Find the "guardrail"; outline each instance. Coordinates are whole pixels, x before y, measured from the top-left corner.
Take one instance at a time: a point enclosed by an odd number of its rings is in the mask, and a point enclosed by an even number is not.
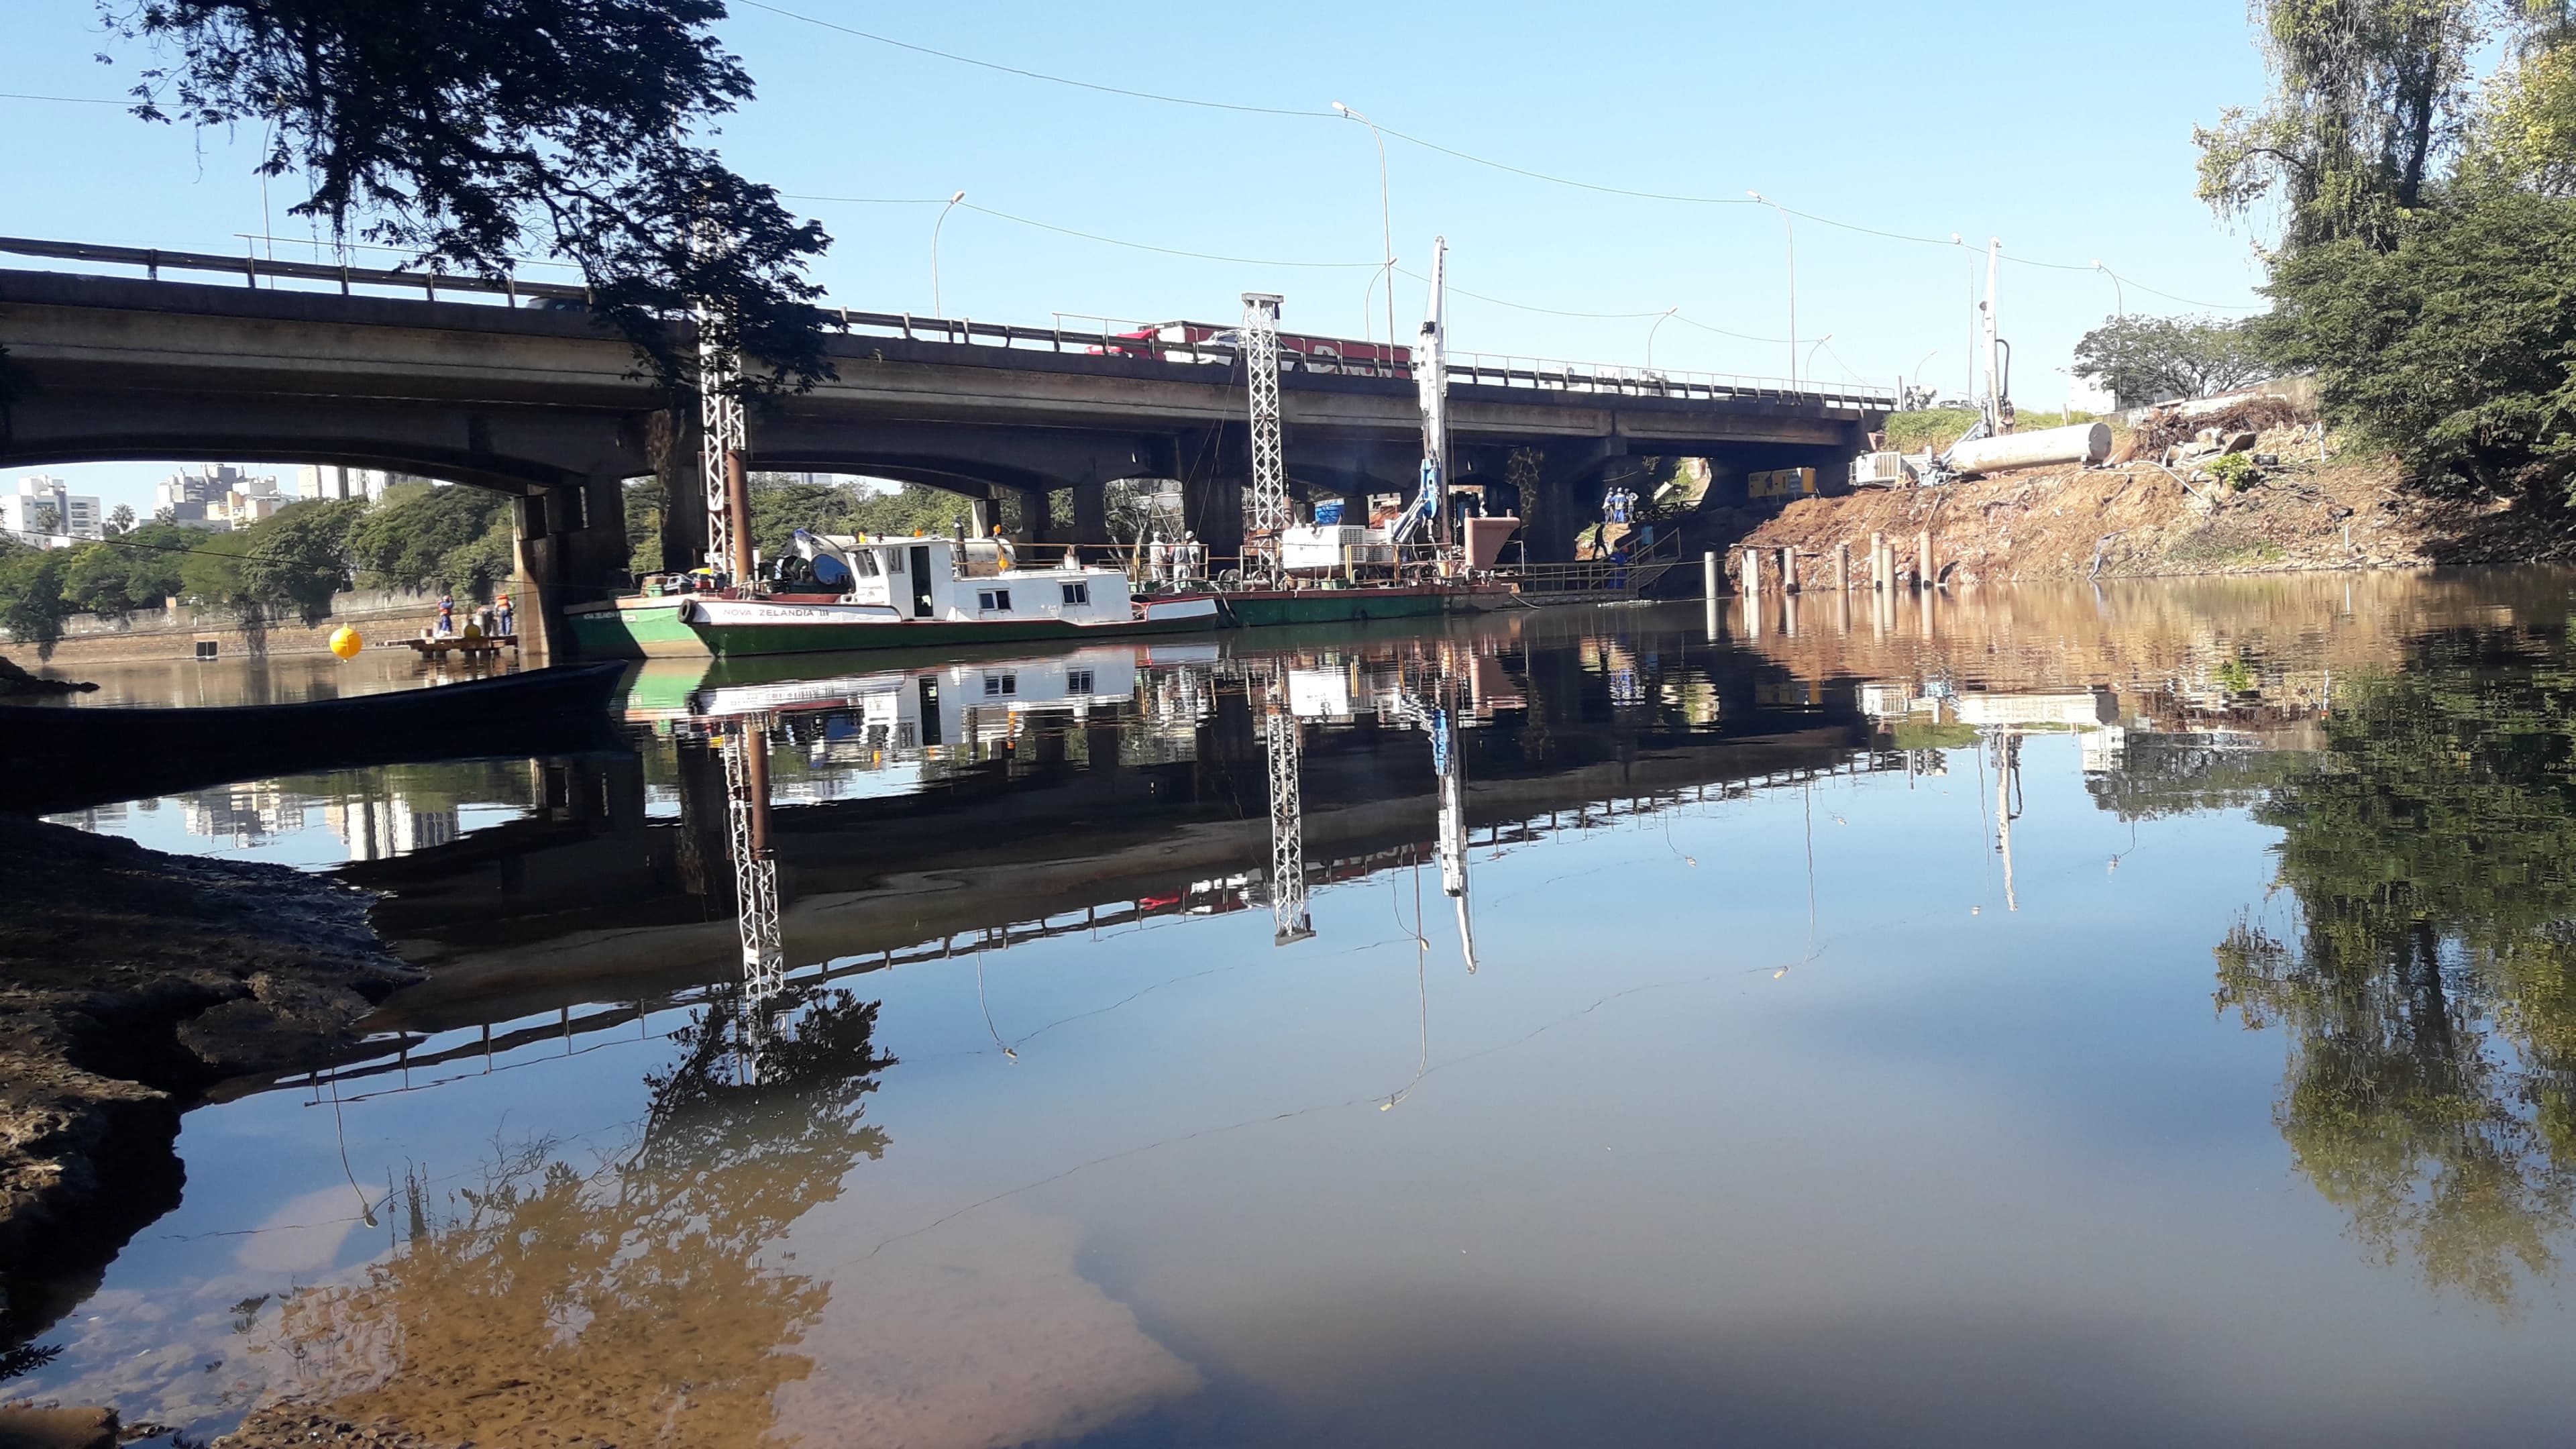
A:
[[[591,292],[575,284],[265,258],[0,236],[0,254],[138,268],[157,281],[164,270],[236,277],[252,288],[284,282],[320,284],[351,296],[360,288],[420,291],[430,300],[497,299],[507,306],[587,306]],[[1462,352],[1446,359],[1450,384],[1683,400],[1797,402],[1861,411],[1893,409],[1893,391],[1794,384],[1781,379],[1603,365]],[[1097,328],[1034,327],[826,306],[823,310],[852,333],[958,345],[1142,358],[1231,368],[1240,350],[1228,341],[1165,341],[1149,336],[1151,326],[1100,319]],[[1282,355],[1283,370],[1411,381],[1411,368],[1369,359]]]

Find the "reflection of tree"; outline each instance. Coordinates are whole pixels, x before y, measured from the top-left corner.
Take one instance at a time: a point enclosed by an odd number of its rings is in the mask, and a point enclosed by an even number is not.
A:
[[[2256,1026],[2280,1026],[2293,1034],[2292,1065],[2277,1119],[2303,1173],[2351,1216],[2360,1238],[2388,1260],[2413,1255],[2430,1281],[2509,1307],[2520,1276],[2553,1272],[2552,1234],[2576,1219],[2576,1126],[2569,1087],[2576,1082],[2576,890],[2565,877],[2576,829],[2576,672],[2429,659],[2407,674],[2351,683],[2328,726],[2329,751],[2319,769],[2290,778],[2257,816],[2284,829],[2279,874],[2303,908],[2295,941],[2240,924],[2218,949],[2218,1002]]]
[[[773,1392],[809,1369],[791,1349],[824,1306],[829,1286],[762,1262],[762,1253],[802,1214],[835,1198],[850,1167],[885,1150],[885,1134],[859,1120],[890,1059],[872,1048],[878,1004],[806,991],[765,1045],[757,1082],[735,1071],[736,1007],[720,1001],[677,1036],[684,1054],[668,1072],[647,1079],[652,1098],[640,1142],[628,1156],[586,1176],[538,1146],[503,1156],[479,1188],[456,1193],[459,1210],[441,1219],[416,1183],[409,1196],[409,1242],[350,1286],[314,1290],[289,1301],[279,1324],[300,1394],[355,1422],[387,1417],[429,1438],[508,1442],[543,1425],[605,1443],[755,1444],[769,1430]]]

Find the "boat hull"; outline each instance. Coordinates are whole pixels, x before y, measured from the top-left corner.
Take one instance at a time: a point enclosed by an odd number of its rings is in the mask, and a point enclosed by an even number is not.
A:
[[[1508,597],[1508,590],[1429,587],[1364,588],[1237,592],[1227,595],[1227,603],[1239,623],[1246,627],[1271,627],[1439,616],[1453,612],[1475,612],[1494,606],[1494,602]]]
[[[709,647],[680,618],[682,607],[689,601],[684,597],[631,598],[569,608],[564,616],[580,657],[596,659],[628,659],[674,657],[708,657]]]
[[[1041,641],[1085,641],[1212,631],[1228,622],[1227,606],[1213,597],[1154,601],[1142,619],[1097,623],[1077,623],[1048,618],[1008,620],[947,620],[890,618],[882,611],[843,611],[828,607],[768,604],[755,601],[698,600],[681,618],[706,651],[719,658],[761,655],[935,648]]]

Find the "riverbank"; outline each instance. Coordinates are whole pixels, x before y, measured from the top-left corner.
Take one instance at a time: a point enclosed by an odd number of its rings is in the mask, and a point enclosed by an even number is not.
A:
[[[130,1235],[177,1203],[184,1174],[173,1152],[181,1112],[213,1084],[236,1076],[293,1070],[357,1039],[355,1024],[379,1000],[420,975],[384,950],[365,919],[372,897],[338,883],[282,867],[169,856],[124,840],[0,814],[0,854],[11,862],[7,904],[0,921],[0,1205],[0,1342],[21,1343],[82,1300]]]
[[[1930,489],[1867,490],[1839,497],[1802,499],[1771,515],[1743,514],[1726,535],[1739,547],[1794,548],[1802,555],[1802,580],[1821,581],[1838,544],[1851,544],[1856,585],[1862,581],[1871,533],[1887,533],[1903,568],[1912,568],[1917,535],[1933,531],[1938,576],[1949,584],[2423,567],[2440,564],[2540,562],[2576,558],[2576,513],[2420,499],[2399,490],[2397,465],[2384,457],[2350,454],[2319,461],[2317,444],[2298,427],[2266,433],[2253,451],[2280,458],[2241,489],[2149,463],[2019,470]]]

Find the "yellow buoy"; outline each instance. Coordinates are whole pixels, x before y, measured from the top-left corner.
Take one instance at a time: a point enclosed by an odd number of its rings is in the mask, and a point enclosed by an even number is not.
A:
[[[354,627],[342,626],[330,636],[328,647],[335,656],[344,661],[355,658],[364,648],[364,639]]]

